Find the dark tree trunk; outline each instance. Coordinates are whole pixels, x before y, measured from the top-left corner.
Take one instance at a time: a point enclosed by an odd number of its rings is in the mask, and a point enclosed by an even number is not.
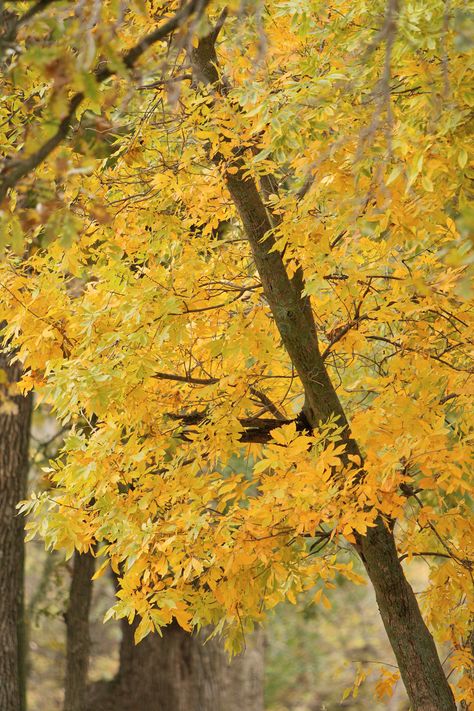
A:
[[[85,711],[86,707],[87,685],[87,675],[89,663],[90,648],[89,617],[92,593],[92,578],[94,571],[94,557],[90,554],[81,554],[76,551],[74,555],[69,597],[68,608],[65,616],[67,632],[66,653],[66,669],[65,688],[64,711]]]
[[[11,386],[21,378],[21,368],[19,363],[12,365],[6,352],[0,350],[0,710],[5,711],[25,711],[25,704],[24,643],[25,639],[23,610],[24,594],[24,517],[17,514],[16,505],[25,498],[28,466],[28,455],[32,402],[31,396],[15,395]]]
[[[122,640],[120,652],[120,667],[117,677],[111,682],[100,682],[92,686],[89,700],[88,711],[241,711],[263,711],[263,637],[260,631],[251,637],[245,653],[229,662],[220,640],[214,639],[203,645],[205,637],[201,635],[191,635],[174,623],[163,630],[163,638],[153,633],[136,645],[133,638],[136,625],[129,625],[125,620],[122,624]]]

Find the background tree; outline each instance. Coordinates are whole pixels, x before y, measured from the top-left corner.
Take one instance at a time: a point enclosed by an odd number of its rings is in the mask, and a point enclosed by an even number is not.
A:
[[[74,554],[69,595],[68,606],[65,616],[67,632],[66,651],[67,655],[66,664],[64,711],[85,711],[87,700],[87,689],[90,648],[89,618],[92,596],[92,579],[94,571],[94,557],[92,553],[80,554],[77,550]]]
[[[22,374],[20,362],[12,363],[13,353],[8,349],[4,340],[0,338],[3,347],[0,351],[0,591],[0,668],[0,706],[9,711],[23,711],[25,707],[26,682],[25,675],[25,636],[23,603],[24,595],[24,523],[22,517],[17,515],[16,506],[26,497],[26,481],[29,461],[28,452],[32,397],[19,394],[17,385]]]
[[[125,619],[121,624],[122,637],[120,647],[119,667],[116,676],[110,682],[98,682],[91,686],[87,708],[91,710],[99,708],[103,711],[118,709],[122,711],[137,711],[146,705],[150,710],[173,709],[177,711],[224,710],[238,711],[243,705],[252,711],[263,711],[263,634],[256,634],[250,639],[245,653],[230,660],[224,650],[221,640],[213,639],[206,643],[206,634],[191,635],[174,623],[165,628],[161,636],[156,634],[148,636],[136,645],[133,638],[139,622],[130,625]]]

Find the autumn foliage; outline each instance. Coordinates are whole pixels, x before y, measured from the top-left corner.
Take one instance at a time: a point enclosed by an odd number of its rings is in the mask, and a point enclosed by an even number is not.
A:
[[[117,601],[107,616],[140,618],[136,641],[176,619],[185,630],[213,624],[234,651],[270,608],[311,589],[315,602],[329,607],[335,575],[366,582],[353,568],[351,544],[359,551],[368,530],[393,530],[399,559],[408,576],[413,559],[423,557],[428,573],[426,589],[417,597],[423,617],[438,643],[447,645],[455,697],[467,705],[474,692],[468,641],[473,626],[472,449],[473,415],[472,210],[469,206],[469,124],[472,108],[465,6],[462,1],[420,0],[412,2],[288,0],[264,3],[204,3],[119,2],[85,3],[77,13],[69,3],[54,3],[17,28],[5,47],[0,133],[5,153],[1,233],[6,258],[0,265],[0,317],[25,369],[22,391],[34,390],[68,429],[64,449],[45,474],[45,487],[21,507],[30,513],[29,536],[41,535],[50,548],[87,551],[97,544],[100,576],[109,566],[121,577]],[[347,421],[328,405],[319,418],[308,394],[319,371],[304,373],[291,352],[291,315],[283,301],[272,304],[272,268],[262,277],[260,258],[282,264],[304,323],[315,324],[314,342]],[[256,185],[270,229],[253,244],[238,199],[250,185]],[[181,13],[175,27],[129,60],[139,40]],[[379,694],[387,694],[398,675],[387,669]],[[38,152],[62,130],[54,150]]]

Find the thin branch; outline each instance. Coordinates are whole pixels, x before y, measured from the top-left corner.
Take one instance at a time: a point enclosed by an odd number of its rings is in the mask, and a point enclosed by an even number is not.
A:
[[[446,542],[440,534],[432,522],[428,520],[427,524],[443,547],[447,551],[448,557],[455,561],[462,566],[470,571],[472,571],[474,567],[474,562],[468,559],[463,559],[458,556],[452,549],[451,545]],[[423,501],[420,498],[416,493],[413,493],[413,497],[417,502],[421,509],[424,507]]]
[[[392,340],[386,337],[373,335],[368,335],[367,339],[386,343],[399,350],[416,353],[441,363],[458,372],[473,373],[474,371],[474,367],[468,368],[464,368],[457,366],[454,364],[433,353],[427,352],[421,349],[417,349]]]
[[[286,420],[284,415],[267,395],[263,392],[253,386],[250,387],[250,392],[257,397],[260,401],[270,413],[274,415],[277,419],[282,420]]]
[[[272,430],[282,426],[296,421],[298,427],[298,418],[294,419],[281,419],[250,417],[246,418],[239,418],[240,423],[244,429],[239,439],[241,443],[258,443],[263,444],[269,442],[272,438]],[[191,428],[205,421],[208,416],[207,412],[195,412],[193,413],[180,415],[173,413],[167,413],[167,417],[172,420],[180,422],[185,428],[180,436],[184,441],[188,441],[188,435],[192,432],[186,428]]]
[[[368,319],[368,315],[363,315],[351,320],[339,328],[335,329],[332,334],[328,345],[325,349],[322,354],[322,358],[324,361],[331,352],[333,346],[343,338],[352,328],[357,327],[361,321]]]
[[[183,375],[161,372],[154,372],[153,378],[178,382],[183,382],[195,385],[212,385],[219,382],[219,378],[199,378],[188,375]],[[267,395],[253,386],[250,386],[250,391],[265,407],[272,414],[278,419],[269,421],[277,427],[278,423],[283,424],[288,422],[284,415]],[[268,420],[255,420],[259,427],[263,421],[268,426]],[[196,423],[195,415],[192,416],[192,424]],[[183,416],[182,419],[190,416]],[[199,415],[199,422],[201,417]]]
[[[22,160],[13,160],[6,163],[2,170],[3,179],[0,183],[0,202],[2,202],[6,195],[8,190],[16,185],[18,181],[38,167],[55,149],[66,137],[70,130],[72,121],[76,110],[82,102],[85,96],[83,92],[77,92],[70,101],[67,114],[61,121],[55,134],[34,153]]]
[[[139,43],[126,52],[122,59],[124,65],[129,69],[131,69],[144,52],[157,42],[163,39],[180,27],[194,12],[198,11],[202,13],[211,0],[192,0],[166,22],[155,30],[141,39]],[[96,78],[99,83],[115,74],[115,70],[106,67],[96,72]]]
[[[159,88],[171,84],[177,83],[178,81],[191,80],[193,75],[189,74],[182,74],[168,79],[158,80],[151,83],[152,84],[141,85],[137,88],[140,90],[149,90]]]
[[[446,395],[439,400],[439,404],[444,404],[449,401],[459,396],[457,393],[450,393]]]
[[[392,664],[393,663],[384,662],[376,660],[350,660],[355,663],[356,662],[363,664],[377,664],[393,668],[398,670],[399,669],[398,665]]]

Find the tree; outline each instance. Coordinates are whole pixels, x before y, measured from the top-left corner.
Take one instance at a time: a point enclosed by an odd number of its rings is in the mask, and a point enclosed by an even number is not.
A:
[[[0,697],[0,706],[7,711],[23,711],[25,704],[24,641],[25,637],[23,611],[24,583],[24,552],[23,547],[24,527],[22,518],[17,515],[16,506],[26,495],[26,482],[28,467],[29,426],[31,414],[32,395],[22,397],[18,392],[18,380],[22,377],[20,364],[11,362],[13,355],[2,340],[3,348],[0,352],[0,561],[0,588],[2,592],[0,599]]]
[[[131,94],[123,65],[98,66],[92,93],[81,97],[80,108],[106,111],[133,129],[103,164],[78,157],[73,141],[65,141],[55,164],[46,158],[68,135],[75,110],[63,87],[78,81],[74,54],[65,78],[53,71],[60,121],[55,145],[46,142],[9,167],[4,187],[24,194],[33,167],[45,185],[60,184],[46,211],[12,202],[5,218],[14,245],[25,235],[31,256],[23,265],[12,255],[3,268],[4,308],[15,313],[9,331],[28,370],[23,387],[35,386],[63,418],[77,422],[50,474],[56,490],[54,500],[38,497],[31,504],[47,543],[71,551],[104,542],[104,565],[121,568],[119,601],[110,614],[132,621],[139,614],[135,640],[175,620],[185,629],[215,624],[234,648],[263,618],[265,609],[316,585],[315,600],[330,604],[324,589],[336,572],[358,579],[337,554],[350,543],[365,564],[413,709],[454,709],[454,700],[426,622],[440,642],[450,643],[458,699],[467,700],[472,692],[467,641],[472,624],[472,552],[469,541],[469,511],[472,363],[467,184],[467,92],[463,6],[424,0],[416,4],[343,2],[334,7],[308,0],[246,7],[240,14],[218,2],[210,4],[213,20],[192,26],[198,40],[182,32],[169,47],[168,61],[142,68],[141,91]],[[423,598],[424,618],[403,570],[415,555],[429,560],[429,582]],[[136,24],[148,24],[155,10],[149,2],[147,15],[126,14],[122,20],[125,68]],[[79,420],[96,416],[91,434],[82,432]],[[49,240],[59,232],[71,248]]]
[[[207,645],[205,654],[198,652],[204,638],[193,639],[186,633],[170,630],[161,644],[151,643],[132,649],[130,635],[124,628],[119,676],[102,700],[107,699],[117,707],[118,699],[132,707],[153,696],[157,687],[162,693],[166,689],[177,705],[189,705],[189,698],[193,698],[200,708],[219,708],[222,703],[228,708],[235,706],[237,687],[249,707],[255,709],[261,708],[263,687],[261,637],[252,642],[253,653],[244,655],[230,667],[224,659],[223,652],[217,639]],[[91,585],[90,576],[92,561],[90,555],[75,552],[69,603],[67,614],[67,669],[65,684],[65,709],[85,708],[87,685],[87,670],[89,658],[88,610],[90,603]],[[4,179],[0,191],[3,197],[8,188],[38,165],[61,141],[69,131],[73,114],[92,89],[90,79],[82,77],[84,92],[78,91],[70,100],[66,116],[61,120],[57,131],[41,148],[23,161],[6,160],[3,172]],[[114,152],[109,148],[121,131],[94,113],[86,110],[75,132],[74,151],[88,152],[95,157],[104,157]],[[178,10],[172,17],[131,47],[123,58],[124,65],[131,69],[134,63],[147,48],[168,35],[196,11],[202,12],[207,2],[191,2]],[[4,23],[2,41],[3,53],[15,56],[18,30],[36,15],[43,12],[52,2],[38,2],[21,16],[4,9],[2,19]],[[169,653],[175,664],[179,662],[178,650],[192,661],[189,673],[179,678],[165,680],[163,673],[146,678],[154,659],[164,668]],[[2,236],[21,249],[18,239],[20,225],[11,215]],[[97,69],[95,79],[99,84],[114,75],[114,68]],[[49,67],[57,79],[62,70],[59,62],[52,61]],[[34,189],[28,192],[25,201],[34,204],[38,195]],[[60,21],[71,21],[70,7]],[[129,685],[129,694],[121,699],[121,693]],[[243,675],[251,663],[253,668],[251,673]],[[66,218],[66,223],[61,222],[62,227],[71,227]],[[137,687],[137,693],[130,695],[130,689]],[[149,658],[147,665],[141,665],[148,654]],[[13,131],[13,145],[16,139]]]
[[[125,620],[121,620],[122,633],[119,670],[115,678],[107,682],[99,681],[91,686],[88,698],[88,709],[135,711],[146,707],[151,710],[174,709],[178,711],[238,711],[242,706],[253,711],[263,711],[263,635],[259,633],[251,638],[245,653],[229,661],[220,640],[214,639],[206,642],[206,634],[191,635],[174,622],[165,628],[162,635],[149,635],[138,644],[133,641],[138,622],[131,625]]]
[[[90,553],[81,554],[74,552],[68,607],[65,615],[67,632],[66,651],[66,667],[64,711],[84,711],[87,703],[87,680],[90,652],[89,615],[92,596],[92,578],[94,571],[94,556]]]
[[[87,686],[87,665],[89,661],[89,619],[88,608],[92,595],[94,558],[89,554],[81,556],[75,553],[71,584],[71,594],[67,617],[68,633],[67,653],[68,665],[66,680],[65,711],[72,709],[135,711],[144,708],[154,711],[169,709],[177,711],[237,711],[243,706],[250,711],[263,711],[263,635],[258,633],[249,638],[246,652],[229,660],[220,639],[205,640],[212,630],[193,636],[175,623],[166,627],[160,635],[149,635],[138,644],[133,640],[139,621],[129,624],[127,620],[121,620],[121,635],[118,670],[114,678],[109,681],[100,680]],[[119,583],[114,575],[117,588]]]

